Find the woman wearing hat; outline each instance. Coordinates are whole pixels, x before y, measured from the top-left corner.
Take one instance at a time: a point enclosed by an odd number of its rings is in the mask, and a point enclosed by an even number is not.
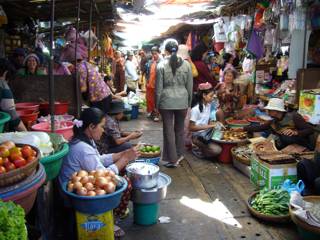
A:
[[[265,108],[271,120],[262,125],[258,126],[250,126],[242,128],[246,131],[250,132],[254,132],[269,131],[276,136],[276,145],[280,150],[285,147],[292,144],[297,144],[305,147],[310,150],[314,150],[314,141],[312,141],[312,137],[314,132],[313,126],[306,122],[302,116],[296,112],[292,112],[288,113],[285,109],[284,100],[279,98],[271,98]]]
[[[166,58],[158,64],[157,69],[156,90],[155,88],[156,98],[156,107],[159,111],[162,117],[163,123],[163,151],[162,160],[168,163],[164,166],[169,167],[177,167],[182,159],[183,161],[184,139],[184,121],[188,107],[191,107],[193,81],[191,67],[188,62],[177,56],[178,46],[177,40],[170,39],[165,41],[164,45],[165,47]]]
[[[40,60],[38,56],[36,54],[32,53],[28,55],[25,57],[23,65],[24,65],[24,68],[22,68],[16,73],[20,76],[29,76],[33,75],[35,76],[46,75],[46,73],[42,70],[39,68],[40,64]]]
[[[132,144],[129,142],[142,136],[142,133],[139,131],[129,132],[125,132],[121,131],[119,122],[123,117],[123,113],[125,110],[123,101],[118,100],[111,102],[111,107],[106,118],[105,131],[101,141],[99,141],[99,148],[103,148],[103,152],[107,151],[109,153],[118,153],[131,148]]]

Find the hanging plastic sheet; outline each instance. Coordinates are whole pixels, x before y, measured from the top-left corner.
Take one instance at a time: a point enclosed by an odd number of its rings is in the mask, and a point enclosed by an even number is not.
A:
[[[258,60],[263,57],[264,51],[264,47],[261,38],[260,38],[255,30],[253,30],[251,34],[250,38],[247,45],[247,51],[248,51],[254,55]]]

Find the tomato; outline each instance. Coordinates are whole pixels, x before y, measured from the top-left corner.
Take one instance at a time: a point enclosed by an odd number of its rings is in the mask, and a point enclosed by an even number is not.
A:
[[[10,162],[9,158],[2,158],[3,160],[3,165],[4,165],[9,162]]]
[[[0,146],[3,146],[10,150],[11,149],[15,147],[15,143],[11,141],[6,141],[2,143],[1,144]]]
[[[22,157],[23,156],[17,153],[11,153],[9,159],[10,157],[10,161],[13,162],[18,159]]]
[[[3,158],[1,156],[0,158],[0,166],[2,166],[4,162]]]
[[[21,149],[22,156],[25,158],[29,158],[27,157],[32,156],[33,152],[33,150],[30,146],[26,145]]]
[[[3,146],[0,146],[0,157],[7,157],[11,154],[10,153],[9,149]]]
[[[35,160],[37,158],[33,156],[29,156],[27,159],[28,164],[29,163]]]
[[[9,162],[8,163],[4,165],[6,169],[7,172],[8,170],[8,172],[17,168],[15,166],[13,163]]]
[[[17,147],[13,147],[15,148],[10,149],[10,157],[12,153],[13,154],[20,154],[18,155],[22,156],[21,149],[22,148]]]
[[[6,171],[5,167],[4,166],[0,166],[0,174],[3,173],[7,172]]]
[[[32,155],[30,155],[35,157],[37,154],[38,153],[34,150],[32,150]]]
[[[13,163],[17,169],[18,168],[25,166],[27,163],[27,162],[24,158],[20,157],[18,158],[14,161],[13,162]]]

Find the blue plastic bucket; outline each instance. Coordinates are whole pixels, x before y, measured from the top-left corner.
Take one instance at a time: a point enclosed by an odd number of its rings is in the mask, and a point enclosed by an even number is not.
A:
[[[139,105],[132,105],[131,115],[131,119],[137,119],[138,118],[139,110]]]
[[[117,187],[116,191],[114,193],[98,196],[91,197],[87,196],[80,196],[74,193],[68,192],[66,188],[68,183],[67,182],[63,183],[62,188],[64,193],[68,196],[71,201],[73,207],[76,211],[87,214],[101,214],[109,211],[116,208],[120,204],[121,198],[123,191],[125,191],[127,187],[127,182],[124,178],[120,177],[121,178],[123,183],[121,187]]]
[[[159,203],[146,204],[142,204],[134,203],[133,205],[134,219],[134,223],[140,225],[152,225],[157,223],[159,211]]]

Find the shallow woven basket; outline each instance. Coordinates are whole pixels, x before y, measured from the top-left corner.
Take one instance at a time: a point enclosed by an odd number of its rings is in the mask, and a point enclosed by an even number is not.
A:
[[[40,153],[38,149],[32,146],[29,146],[34,150],[37,152],[36,157],[36,159],[30,163],[29,163],[25,166],[8,172],[0,174],[0,187],[4,187],[7,186],[12,185],[26,178],[35,172],[37,166],[38,166],[40,155]],[[26,144],[16,144],[17,147],[21,147],[25,145]]]
[[[161,156],[161,150],[157,153],[146,153],[140,152],[141,155],[139,156],[142,158],[153,158]],[[145,146],[156,146],[158,145],[144,144],[142,145]]]
[[[236,160],[248,166],[252,165],[251,164],[250,159],[244,158],[235,153],[236,148],[240,147],[238,146],[236,146],[232,148],[231,151],[232,157]]]
[[[140,157],[143,158],[152,158],[159,157],[161,155],[161,151],[158,152],[160,153],[141,153]]]
[[[313,226],[303,221],[292,212],[292,208],[290,205],[289,211],[292,221],[298,226],[303,229],[309,232],[311,232],[315,234],[319,234],[320,236],[320,228]],[[303,197],[303,200],[310,202],[320,202],[320,196],[305,196],[307,197]]]
[[[251,202],[254,197],[260,192],[257,191],[255,192],[253,192],[249,197],[246,203],[248,209],[251,214],[255,217],[266,222],[275,223],[286,223],[290,222],[291,218],[289,212],[287,215],[279,216],[273,215],[269,215],[263,214],[257,211],[251,206]]]

